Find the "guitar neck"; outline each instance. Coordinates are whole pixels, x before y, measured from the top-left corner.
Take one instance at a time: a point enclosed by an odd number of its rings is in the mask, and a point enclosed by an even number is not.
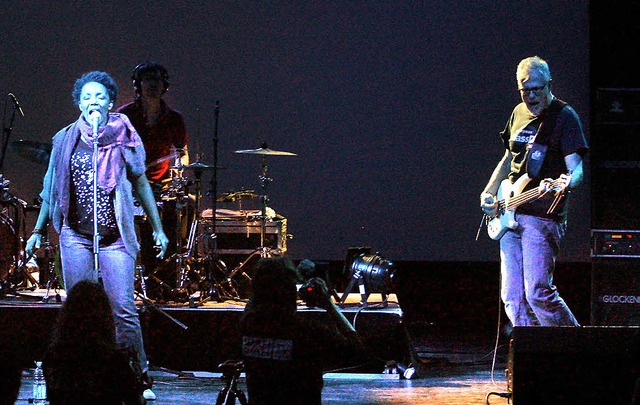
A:
[[[540,194],[538,188],[533,189],[529,190],[507,200],[504,208],[512,210],[516,208],[521,205],[539,198]]]
[[[547,192],[541,194],[537,186],[534,188],[520,194],[516,195],[511,198],[503,200],[499,202],[500,209],[504,209],[513,210],[521,205],[537,199],[541,197]],[[557,179],[551,183],[551,188],[557,187],[559,179]]]

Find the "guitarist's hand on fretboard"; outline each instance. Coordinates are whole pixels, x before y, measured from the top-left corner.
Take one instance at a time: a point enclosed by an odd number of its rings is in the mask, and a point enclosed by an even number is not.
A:
[[[561,174],[552,184],[552,190],[553,188],[555,198],[547,212],[549,214],[554,213],[560,202],[563,198],[565,194],[569,191],[568,188],[571,182],[572,178],[570,174]]]
[[[561,174],[558,178],[554,180],[550,178],[547,178],[540,181],[539,188],[540,196],[551,192],[556,196],[564,194],[569,185],[571,181],[571,175],[565,174]]]

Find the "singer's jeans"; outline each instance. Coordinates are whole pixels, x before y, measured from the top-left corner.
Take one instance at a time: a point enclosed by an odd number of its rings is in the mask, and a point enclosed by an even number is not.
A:
[[[501,295],[507,315],[514,326],[579,326],[577,321],[565,302],[560,296],[553,284],[553,275],[555,262],[559,248],[559,243],[563,239],[565,231],[565,224],[551,220],[524,214],[516,214],[517,227],[505,233],[500,242],[502,288]]]
[[[99,247],[99,268],[105,290],[109,298],[112,307],[116,329],[116,341],[119,349],[125,349],[132,346],[137,352],[142,372],[148,370],[146,355],[144,350],[141,326],[134,299],[135,258],[131,257],[127,251],[121,238],[118,238],[115,242]],[[94,269],[93,258],[93,239],[78,234],[67,226],[63,226],[59,238],[62,269],[65,287],[68,292],[77,281],[86,280],[98,282],[98,275]]]

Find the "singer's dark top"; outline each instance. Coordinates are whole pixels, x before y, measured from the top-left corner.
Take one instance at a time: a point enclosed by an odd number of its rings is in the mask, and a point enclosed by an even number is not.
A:
[[[93,187],[92,164],[92,148],[80,138],[71,156],[71,196],[69,215],[69,225],[77,232],[86,236],[93,236]],[[116,217],[113,198],[115,193],[107,193],[103,188],[97,187],[97,218],[99,234],[104,237],[113,237],[118,235]]]

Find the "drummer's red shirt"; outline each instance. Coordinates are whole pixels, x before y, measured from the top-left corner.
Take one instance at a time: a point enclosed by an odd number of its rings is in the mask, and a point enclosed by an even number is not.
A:
[[[170,177],[169,169],[173,159],[168,159],[156,164],[149,166],[149,164],[158,160],[171,154],[172,147],[179,148],[187,147],[188,135],[185,128],[184,119],[181,113],[168,107],[168,105],[161,99],[161,112],[156,122],[148,126],[141,101],[139,99],[121,107],[116,111],[128,116],[131,122],[142,139],[145,149],[147,166],[146,175],[149,181],[154,182]]]

